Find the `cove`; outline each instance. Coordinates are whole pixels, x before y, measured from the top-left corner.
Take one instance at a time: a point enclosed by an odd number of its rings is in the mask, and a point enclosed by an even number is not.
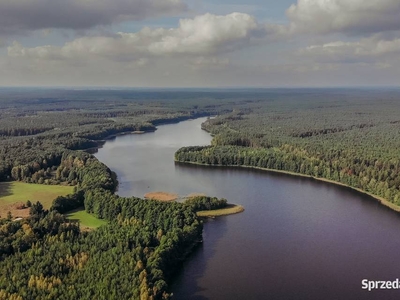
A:
[[[306,178],[249,169],[174,164],[174,152],[182,146],[210,144],[211,138],[209,134],[201,130],[200,125],[206,118],[200,118],[179,123],[159,126],[157,131],[140,135],[130,135],[118,136],[106,142],[95,155],[101,161],[117,173],[120,184],[118,195],[142,197],[150,191],[162,191],[176,193],[182,196],[192,193],[204,193],[211,196],[224,197],[230,202],[244,205],[245,213],[208,220],[204,223],[203,243],[187,260],[170,287],[175,299],[183,300],[228,299],[400,299],[400,290],[369,291],[360,289],[362,279],[377,280],[394,280],[400,277],[400,264],[397,258],[400,248],[400,216],[368,196],[343,187]]]

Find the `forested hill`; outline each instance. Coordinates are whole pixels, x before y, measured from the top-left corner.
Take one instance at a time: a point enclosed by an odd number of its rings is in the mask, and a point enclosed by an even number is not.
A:
[[[324,94],[309,95],[309,98],[297,97],[282,99],[277,98],[258,102],[257,109],[235,111],[205,122],[202,127],[214,136],[211,147],[191,147],[180,149],[175,156],[176,161],[216,165],[249,166],[288,171],[328,179],[358,188],[384,198],[396,205],[400,205],[400,114],[400,93],[396,91],[371,91],[371,94],[339,93],[334,99]]]

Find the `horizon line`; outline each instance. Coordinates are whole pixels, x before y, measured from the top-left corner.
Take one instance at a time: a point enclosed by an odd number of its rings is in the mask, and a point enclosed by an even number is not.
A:
[[[191,87],[181,87],[177,86],[167,87],[159,86],[155,87],[147,86],[140,87],[130,86],[74,86],[22,86],[0,86],[0,89],[58,89],[81,90],[86,90],[90,89],[95,90],[107,89],[112,90],[194,90],[198,89],[213,90],[227,90],[252,89],[257,90],[288,89],[386,89],[384,88],[399,89],[400,86],[388,85],[368,85],[340,86],[341,85],[335,86],[274,86],[267,87],[263,86],[222,86],[214,87],[210,86],[198,87],[195,86]]]

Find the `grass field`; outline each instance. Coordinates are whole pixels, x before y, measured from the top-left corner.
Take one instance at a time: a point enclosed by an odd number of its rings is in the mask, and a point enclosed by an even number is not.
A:
[[[49,185],[35,184],[31,184],[19,182],[0,182],[0,206],[12,204],[17,202],[21,202],[26,203],[27,200],[29,200],[33,203],[39,201],[43,204],[44,208],[48,209],[52,204],[52,202],[56,197],[73,193],[73,187],[69,186]]]
[[[29,200],[33,203],[40,201],[46,210],[51,207],[53,200],[57,197],[73,193],[73,187],[69,186],[47,185],[35,184],[31,184],[19,182],[0,182],[0,217],[6,217],[9,211],[13,217],[27,217],[29,214],[29,208],[22,208],[21,205],[26,204],[27,200]]]
[[[65,215],[68,219],[73,220],[79,220],[81,228],[88,228],[93,229],[91,228],[96,228],[107,223],[105,220],[103,220],[99,219],[92,215],[88,213],[82,208],[82,209],[75,210]]]

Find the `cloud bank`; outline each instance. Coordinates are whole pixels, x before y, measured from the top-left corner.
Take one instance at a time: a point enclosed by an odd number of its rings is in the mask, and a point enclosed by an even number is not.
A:
[[[354,35],[362,35],[393,30],[400,30],[400,0],[302,0],[298,0],[296,4],[291,5],[287,10],[286,14],[291,23],[291,27],[292,31],[314,33],[330,33],[339,32]]]
[[[87,29],[99,25],[108,25],[122,21],[135,20],[140,20],[150,17],[154,17],[162,15],[175,14],[186,10],[187,6],[180,0],[2,0],[0,3],[0,33],[5,34],[14,34],[34,30],[51,28],[74,29]]]
[[[397,79],[400,73],[400,0],[299,0],[286,10],[287,22],[279,23],[259,21],[249,13],[250,9],[238,4],[234,9],[246,11],[226,14],[206,13],[194,16],[194,11],[187,8],[183,0],[2,0],[0,5],[0,81],[4,84],[50,84],[159,86],[256,85],[316,85],[378,83],[398,83]],[[148,26],[137,30],[137,23],[130,22],[119,24],[125,21],[134,21],[160,16],[179,15],[183,13],[193,17],[181,19],[177,25],[170,25],[171,19],[152,20]],[[47,36],[36,32],[52,32]],[[77,31],[75,37],[71,38],[73,29]]]
[[[191,19],[181,19],[177,28],[163,28],[151,29],[147,27],[136,33],[117,33],[113,36],[82,37],[67,43],[61,47],[49,45],[29,48],[25,48],[15,41],[12,46],[8,47],[8,55],[14,57],[21,57],[39,59],[59,60],[66,59],[87,59],[95,57],[101,57],[113,60],[128,60],[146,56],[195,55],[212,55],[230,52],[246,47],[263,39],[276,36],[277,32],[275,27],[259,24],[255,18],[247,14],[239,13],[234,13],[223,16],[206,13]]]
[[[362,39],[360,41],[354,42],[346,42],[340,41],[319,45],[313,45],[299,51],[299,54],[310,57],[315,61],[332,63],[330,62],[343,63],[365,63],[384,64],[388,66],[392,63],[398,62],[400,57],[400,39],[386,40],[380,40],[375,37]]]

